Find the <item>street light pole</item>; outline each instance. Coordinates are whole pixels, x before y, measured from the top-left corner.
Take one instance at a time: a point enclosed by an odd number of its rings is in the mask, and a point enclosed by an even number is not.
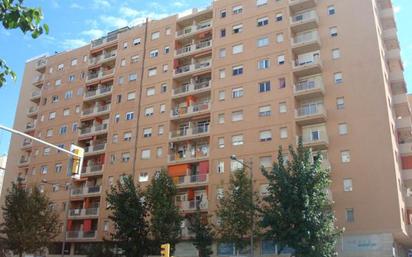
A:
[[[253,173],[253,159],[251,158],[248,163],[243,162],[245,161],[240,161],[235,155],[231,155],[233,156],[230,156],[230,159],[239,163],[244,167],[248,168],[250,172],[250,176],[251,196],[251,203],[254,208],[254,192]],[[250,240],[250,256],[253,257],[254,255],[254,242],[255,222],[255,210],[253,209],[252,213],[250,219],[251,217],[252,228]]]

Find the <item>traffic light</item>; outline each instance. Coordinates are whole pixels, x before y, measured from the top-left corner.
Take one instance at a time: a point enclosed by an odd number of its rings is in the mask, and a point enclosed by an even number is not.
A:
[[[81,168],[83,164],[84,149],[80,147],[73,145],[71,145],[70,150],[72,152],[78,156],[70,156],[68,167],[68,173],[75,179],[80,179],[81,173]]]
[[[161,247],[161,256],[164,257],[170,257],[170,244],[162,244]]]

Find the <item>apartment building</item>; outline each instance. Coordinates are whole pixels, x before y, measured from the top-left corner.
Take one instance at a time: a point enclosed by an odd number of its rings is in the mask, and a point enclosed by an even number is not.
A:
[[[261,166],[268,167],[276,158],[278,146],[295,145],[298,137],[302,137],[304,145],[322,153],[323,167],[330,169],[332,180],[331,192],[338,226],[345,229],[338,246],[339,255],[347,257],[374,256],[407,256],[412,243],[412,156],[411,115],[391,0],[219,0],[202,10],[194,9],[190,14],[173,16],[160,20],[153,20],[135,27],[120,29],[79,49],[27,61],[14,128],[66,148],[73,144],[85,147],[86,156],[80,181],[72,181],[67,173],[67,156],[43,145],[15,136],[10,147],[5,181],[7,185],[18,176],[23,177],[28,185],[37,185],[50,196],[66,225],[48,255],[59,255],[63,239],[67,241],[65,251],[67,255],[82,255],[89,244],[110,236],[113,224],[109,221],[105,193],[123,175],[132,175],[144,188],[159,169],[166,168],[175,181],[179,191],[176,202],[185,218],[191,216],[198,206],[207,215],[213,215],[218,199],[224,194],[231,172],[239,168],[239,164],[230,160],[231,154],[253,164],[255,190],[263,195],[266,189],[266,182],[260,171]],[[175,256],[196,256],[187,219],[182,224],[182,242],[177,245]],[[288,255],[288,250],[278,254],[275,242],[259,239],[254,246],[255,256]],[[233,246],[228,244],[214,244],[214,256],[234,256]]]

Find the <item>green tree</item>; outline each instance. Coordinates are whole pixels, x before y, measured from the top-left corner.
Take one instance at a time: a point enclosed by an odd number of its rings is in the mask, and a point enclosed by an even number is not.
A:
[[[160,245],[166,243],[170,243],[173,250],[180,237],[181,225],[183,218],[179,213],[179,210],[175,204],[175,200],[177,192],[176,186],[166,170],[162,169],[153,178],[149,186],[148,186],[146,194],[150,212],[150,228],[152,243],[154,254],[158,254],[160,251]]]
[[[5,29],[15,29],[19,28],[25,35],[28,31],[34,39],[38,37],[44,33],[48,34],[49,28],[47,24],[41,24],[43,17],[42,10],[39,8],[32,8],[24,6],[24,0],[0,0],[0,21]],[[4,85],[6,81],[6,76],[10,76],[14,80],[16,79],[16,75],[3,59],[0,58],[0,87]]]
[[[264,200],[262,227],[266,232],[266,237],[275,241],[281,248],[290,247],[294,249],[296,257],[330,257],[336,255],[335,247],[337,238],[340,233],[334,225],[335,218],[332,209],[331,202],[328,197],[328,189],[330,184],[329,171],[321,168],[321,158],[315,158],[312,160],[310,150],[303,147],[301,141],[295,151],[291,145],[289,149],[291,160],[285,163],[280,147],[277,160],[271,171],[261,170],[269,182],[268,193]]]
[[[250,176],[247,175],[244,169],[241,169],[234,172],[231,176],[228,189],[224,194],[218,203],[218,208],[216,214],[220,221],[215,228],[220,241],[223,243],[233,243],[235,247],[237,256],[240,251],[250,245],[249,240],[252,235],[256,235],[257,231],[253,229],[253,220],[256,220],[257,216],[257,212],[256,203],[258,199],[253,191]]]
[[[119,248],[123,250],[125,256],[130,257],[141,257],[146,255],[146,246],[148,242],[148,231],[147,218],[148,214],[143,192],[140,190],[139,186],[135,184],[131,176],[126,176],[117,182],[116,186],[111,188],[111,192],[107,194],[107,201],[110,207],[111,213],[109,217],[115,224],[115,231],[112,235],[113,239],[117,244]]]
[[[115,242],[105,241],[101,242],[103,243],[97,243],[91,246],[87,253],[87,257],[115,257],[117,256],[115,250],[116,252],[116,246]]]
[[[5,236],[1,240],[4,244],[5,249],[13,252],[21,257],[25,253],[34,253],[39,252],[46,248],[52,239],[58,235],[60,224],[58,215],[51,207],[51,203],[45,195],[39,191],[38,187],[33,187],[31,192],[25,189],[20,180],[17,184],[13,183],[11,188],[8,192],[5,199],[5,206],[2,208],[4,221],[1,225],[0,234]]]
[[[207,220],[207,216],[203,216],[198,206],[196,212],[190,220],[190,225],[189,230],[195,234],[193,243],[198,251],[200,257],[209,257],[213,252],[211,247],[213,242],[213,232],[211,227]]]

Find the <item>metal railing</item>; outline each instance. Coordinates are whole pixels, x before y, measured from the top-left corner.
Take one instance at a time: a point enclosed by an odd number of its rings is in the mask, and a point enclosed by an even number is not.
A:
[[[95,40],[94,39],[91,43],[91,48],[94,48],[110,42],[114,41],[118,39],[118,34],[113,34],[115,35],[111,35]]]
[[[97,186],[82,187],[76,188],[72,188],[71,191],[71,195],[74,196],[80,196],[84,195],[97,194],[101,192],[101,186],[99,185]]]
[[[308,65],[320,64],[320,57],[314,57],[310,59],[300,60],[299,59],[295,60],[293,67],[294,68],[300,68],[304,67]]]
[[[205,111],[210,109],[210,102],[205,102],[207,103],[195,104],[191,105],[187,107],[178,107],[174,108],[171,112],[171,116],[174,117],[178,117],[183,115],[187,115],[194,114],[200,112]]]
[[[33,92],[32,93],[31,99],[32,98],[40,97],[41,93],[41,91],[37,90]]]
[[[293,45],[296,45],[313,41],[319,40],[319,33],[316,31],[309,31],[311,32],[306,32],[298,35],[293,38]]]
[[[110,87],[100,87],[96,90],[90,91],[85,92],[85,96],[84,97],[85,99],[92,98],[96,96],[107,94],[112,92],[112,86],[108,86]]]
[[[106,144],[108,143],[101,143],[93,146],[89,146],[85,148],[85,153],[92,153],[96,152],[103,151],[106,149]]]
[[[92,133],[94,133],[102,131],[107,130],[108,126],[108,124],[106,123],[102,124],[101,124],[85,128],[81,129],[80,131],[80,135],[84,135]]]
[[[66,233],[66,237],[69,239],[92,239],[96,238],[97,231],[90,231],[86,232],[82,231],[69,231]]]
[[[99,165],[92,165],[84,167],[83,166],[82,175],[89,175],[94,173],[98,173],[103,171],[103,165],[101,164]]]
[[[309,78],[306,80],[297,82],[294,89],[295,91],[295,93],[301,93],[306,91],[310,91],[316,89],[324,90],[322,89],[324,88],[323,83],[321,77],[312,77],[314,78]]]
[[[81,217],[94,216],[98,216],[99,214],[99,207],[93,207],[95,208],[91,208],[81,209],[83,208],[77,209],[73,209],[69,210],[69,217]]]
[[[174,179],[176,185],[181,186],[189,185],[193,185],[207,183],[208,181],[208,174],[199,174],[197,175],[181,176]]]
[[[38,107],[34,106],[33,106],[29,108],[28,113],[29,114],[33,114],[38,112]]]
[[[207,150],[206,152],[200,151],[196,151],[192,152],[190,151],[180,152],[172,151],[170,155],[169,156],[169,161],[171,162],[184,161],[188,161],[206,158],[210,157],[209,156],[209,146],[207,146]]]
[[[91,107],[92,108],[88,108],[82,111],[82,115],[84,116],[88,115],[97,114],[103,112],[110,111],[111,107],[111,104],[107,104],[107,105]]]
[[[203,21],[198,23],[198,24],[187,27],[181,30],[176,32],[177,37],[184,36],[185,36],[192,33],[196,33],[196,32],[204,29],[209,28],[212,26],[212,20],[206,20],[208,21]]]
[[[179,129],[175,131],[172,131],[170,135],[171,138],[185,137],[192,136],[209,133],[209,129],[210,125],[209,124],[205,124],[205,125],[196,126],[192,128],[187,128]]]
[[[298,108],[296,111],[296,117],[299,118],[303,118],[305,117],[317,115],[325,113],[325,110],[323,104],[312,104],[307,106]]]
[[[106,70],[101,70],[97,72],[93,72],[88,74],[87,77],[87,81],[93,80],[96,79],[100,79],[106,76],[113,75],[115,71],[115,70],[113,67],[112,69]]]
[[[204,210],[208,208],[208,201],[207,199],[203,199],[202,201],[195,200],[178,202],[176,204],[179,209],[183,211],[195,211],[199,206],[199,209]]]
[[[318,18],[317,12],[313,10],[311,11],[310,11],[302,13],[295,15],[290,18],[291,20],[291,25],[293,25],[297,23],[300,23],[305,22],[309,20],[316,19]]]
[[[194,84],[186,84],[173,89],[173,95],[185,94],[186,93],[192,92],[203,89],[203,88],[207,88],[211,86],[211,80],[207,81]]]
[[[190,45],[184,47],[176,50],[176,54],[177,56],[180,55],[185,54],[199,50],[206,48],[211,47],[212,43],[212,40],[207,40],[209,41],[205,41]]]

